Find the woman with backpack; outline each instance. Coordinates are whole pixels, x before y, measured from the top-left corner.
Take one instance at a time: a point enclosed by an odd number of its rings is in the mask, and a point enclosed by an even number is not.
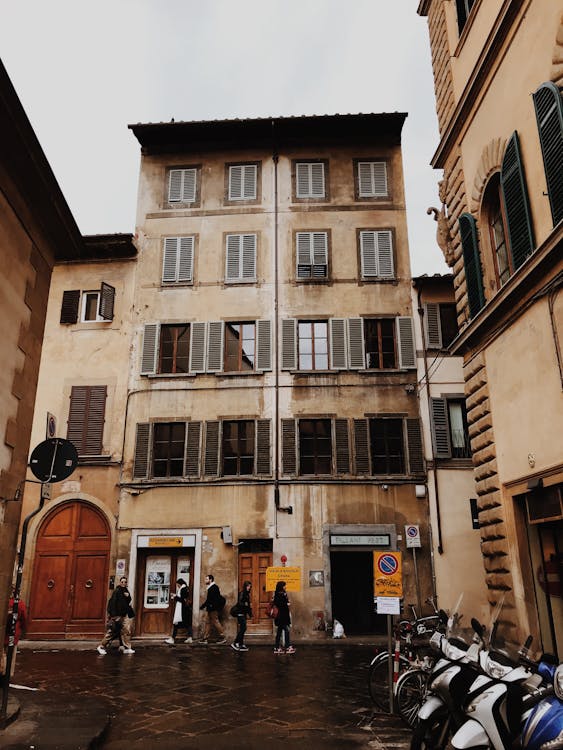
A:
[[[250,595],[252,585],[250,581],[246,580],[243,584],[243,588],[239,593],[237,603],[231,611],[236,613],[237,623],[237,633],[234,641],[230,646],[237,651],[249,651],[248,647],[244,643],[244,637],[247,626],[247,618],[252,617],[252,613]]]
[[[273,604],[277,607],[278,612],[274,622],[277,627],[274,650],[274,654],[282,654],[284,653],[291,654],[295,653],[295,649],[290,643],[290,634],[289,627],[291,623],[291,619],[289,610],[290,604],[286,591],[286,581],[278,581],[276,587],[273,600]],[[284,649],[281,645],[282,633],[284,638]]]

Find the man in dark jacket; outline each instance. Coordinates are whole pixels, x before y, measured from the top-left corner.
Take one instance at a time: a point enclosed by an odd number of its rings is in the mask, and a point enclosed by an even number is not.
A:
[[[207,595],[205,600],[200,607],[200,610],[206,610],[207,616],[205,623],[203,636],[201,643],[207,644],[211,629],[215,630],[219,638],[217,643],[222,644],[226,642],[223,628],[219,620],[219,612],[224,608],[225,601],[221,594],[218,586],[214,581],[214,575],[208,574],[205,579],[207,590]]]
[[[122,644],[122,652],[126,654],[131,654],[135,653],[131,646],[131,639],[132,625],[134,614],[131,604],[131,595],[127,587],[127,577],[121,577],[118,585],[112,594],[108,602],[107,608],[108,618],[107,629],[102,642],[98,645],[97,650],[102,656],[107,653],[106,648],[113,639],[120,636]]]

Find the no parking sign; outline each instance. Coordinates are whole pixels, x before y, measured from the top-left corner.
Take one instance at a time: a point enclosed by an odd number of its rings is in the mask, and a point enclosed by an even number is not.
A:
[[[395,551],[373,551],[374,567],[374,595],[377,597],[395,597],[402,598],[403,594],[402,577],[402,561],[401,552]]]
[[[421,548],[421,543],[419,527],[420,526],[412,524],[405,526],[405,530],[406,544],[407,548]]]

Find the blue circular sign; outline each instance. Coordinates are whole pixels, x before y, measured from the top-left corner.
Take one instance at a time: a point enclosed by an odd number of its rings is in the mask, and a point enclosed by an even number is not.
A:
[[[399,563],[397,557],[390,553],[388,553],[381,556],[378,561],[378,568],[381,573],[388,576],[393,575],[396,573],[399,567]]]

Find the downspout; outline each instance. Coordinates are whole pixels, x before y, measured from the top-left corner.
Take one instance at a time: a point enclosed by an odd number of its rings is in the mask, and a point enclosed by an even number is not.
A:
[[[274,420],[274,498],[275,503],[274,522],[276,539],[278,537],[277,520],[277,513],[280,507],[279,486],[279,454],[280,450],[279,441],[279,338],[278,330],[279,320],[279,312],[278,308],[279,298],[278,233],[278,165],[279,157],[277,150],[275,131],[275,120],[271,120],[272,132],[272,157],[274,168],[274,359],[274,393],[275,397]]]
[[[421,300],[421,289],[417,288],[418,309],[421,325],[422,343],[424,367],[424,374],[426,385],[427,398],[429,419],[431,419],[432,410],[431,409],[431,400],[427,350],[424,329],[424,310]],[[441,521],[438,479],[436,465],[436,458],[434,452],[434,444],[432,439],[431,442],[432,460],[433,470],[432,468],[435,499],[436,514],[437,534],[437,551],[441,556],[444,551],[443,547]]]

